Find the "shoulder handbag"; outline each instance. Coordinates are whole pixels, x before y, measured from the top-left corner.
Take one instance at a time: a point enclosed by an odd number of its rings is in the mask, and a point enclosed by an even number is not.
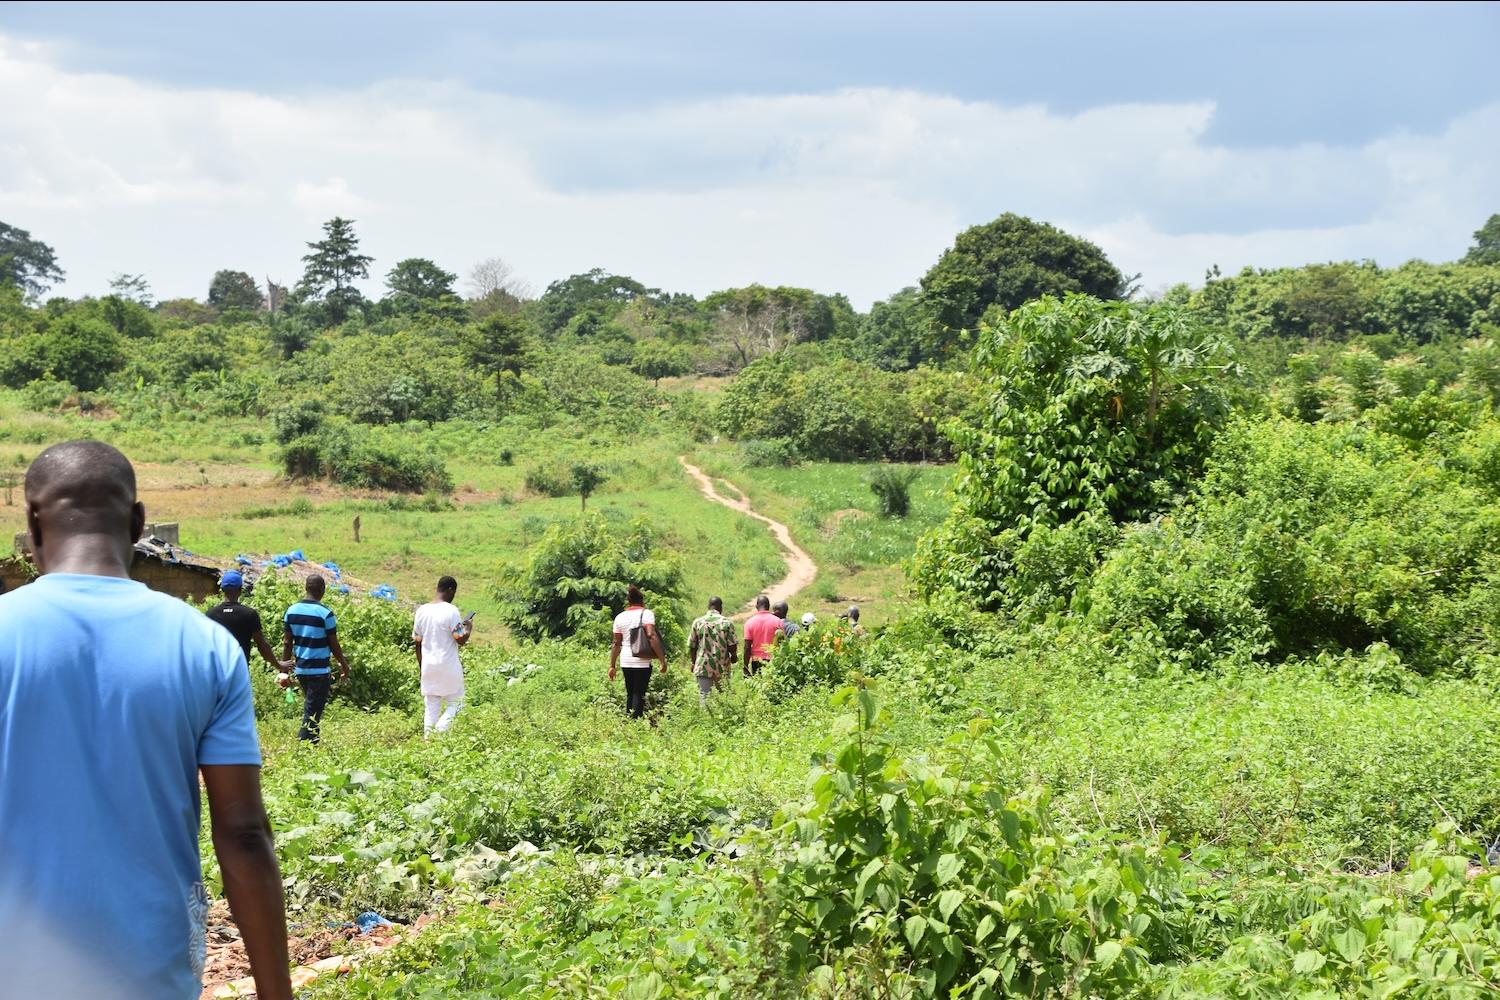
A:
[[[644,611],[642,611],[638,620],[638,624],[630,629],[628,636],[629,649],[634,657],[648,659],[654,658],[655,650],[648,632],[644,623]]]

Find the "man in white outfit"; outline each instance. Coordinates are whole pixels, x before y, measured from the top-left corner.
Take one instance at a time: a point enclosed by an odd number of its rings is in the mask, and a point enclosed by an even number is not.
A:
[[[456,579],[444,575],[437,583],[436,600],[420,607],[415,614],[413,633],[420,670],[421,690],[425,703],[424,736],[446,731],[462,706],[464,685],[459,648],[467,643],[472,633],[471,623],[465,621],[453,603],[457,588]]]

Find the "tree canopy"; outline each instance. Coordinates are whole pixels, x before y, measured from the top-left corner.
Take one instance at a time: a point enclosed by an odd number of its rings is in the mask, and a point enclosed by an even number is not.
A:
[[[214,274],[209,287],[207,298],[208,305],[220,310],[237,309],[247,311],[257,311],[265,307],[265,297],[255,279],[243,271],[221,270]]]
[[[1482,227],[1473,234],[1473,245],[1463,259],[1464,263],[1487,265],[1500,265],[1500,213],[1491,215]]]
[[[306,244],[311,252],[302,257],[306,267],[297,289],[298,297],[305,301],[320,300],[328,311],[329,319],[336,323],[341,322],[364,302],[364,297],[353,284],[355,280],[367,278],[372,257],[358,253],[359,243],[353,227],[353,220],[336,217],[323,224],[324,239]]]
[[[992,222],[964,230],[921,281],[922,299],[932,326],[930,333],[945,351],[958,342],[960,331],[973,331],[988,309],[996,306],[1007,312],[1041,296],[1080,293],[1107,300],[1124,298],[1128,286],[1124,276],[1097,245],[1050,225],[1008,212]]]
[[[29,232],[0,221],[0,285],[9,284],[19,288],[26,297],[40,296],[52,285],[62,280],[64,272],[57,264],[53,247],[32,237]]]

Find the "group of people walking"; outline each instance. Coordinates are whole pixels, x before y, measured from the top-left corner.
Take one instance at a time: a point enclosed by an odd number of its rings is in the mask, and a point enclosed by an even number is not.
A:
[[[687,662],[696,680],[701,705],[706,705],[711,694],[729,684],[737,659],[746,678],[758,674],[769,661],[776,645],[816,625],[816,615],[807,611],[798,622],[792,619],[787,602],[772,602],[763,594],[755,599],[755,613],[743,624],[742,641],[733,620],[724,615],[722,597],[710,597],[706,613],[693,621],[688,634]],[[613,639],[608,676],[612,682],[622,669],[626,688],[626,710],[633,717],[639,718],[645,715],[646,697],[654,661],[660,660],[662,674],[668,671],[668,662],[652,611],[645,607],[644,595],[638,586],[630,585],[627,590],[627,607],[614,618]],[[859,607],[851,606],[845,616],[856,635],[861,632]]]
[[[304,596],[283,613],[283,649],[279,657],[266,639],[259,611],[241,602],[245,580],[239,570],[224,572],[219,584],[223,600],[205,614],[232,634],[249,662],[253,648],[278,672],[282,688],[300,687],[303,697],[303,716],[298,739],[318,743],[322,718],[332,690],[334,662],[338,664],[340,681],[350,676],[350,666],[338,639],[336,614],[323,603],[327,581],[317,573],[304,580]],[[471,638],[473,613],[465,619],[454,604],[458,586],[453,576],[442,576],[437,583],[434,600],[416,609],[412,633],[424,702],[424,736],[447,730],[463,705],[464,683],[459,651]]]

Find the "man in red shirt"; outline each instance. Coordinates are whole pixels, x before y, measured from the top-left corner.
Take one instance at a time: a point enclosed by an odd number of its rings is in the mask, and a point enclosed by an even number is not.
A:
[[[743,672],[748,677],[758,673],[770,658],[772,645],[781,629],[782,621],[770,611],[770,603],[767,596],[763,595],[756,598],[756,612],[744,625]]]

